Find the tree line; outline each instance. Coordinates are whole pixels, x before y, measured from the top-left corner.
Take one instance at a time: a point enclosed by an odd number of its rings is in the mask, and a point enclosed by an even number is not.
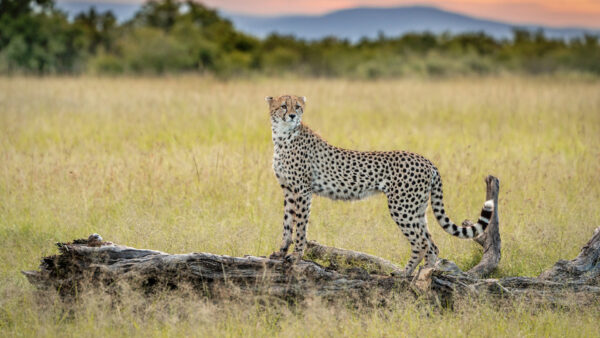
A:
[[[412,33],[397,37],[380,36],[374,39],[363,39],[355,43],[342,39],[330,37],[319,40],[307,40],[285,35],[274,34],[262,39],[237,31],[229,20],[222,17],[214,10],[192,0],[152,0],[143,4],[133,18],[120,24],[112,12],[99,12],[93,8],[78,14],[72,19],[56,8],[54,0],[0,0],[0,74],[158,74],[188,72],[205,73],[226,77],[257,74],[364,78],[380,78],[419,75],[436,76],[503,73],[548,74],[566,72],[585,73],[600,77],[600,45],[598,36],[587,35],[567,41],[547,38],[542,31],[515,29],[512,39],[497,40],[483,33],[446,34]]]

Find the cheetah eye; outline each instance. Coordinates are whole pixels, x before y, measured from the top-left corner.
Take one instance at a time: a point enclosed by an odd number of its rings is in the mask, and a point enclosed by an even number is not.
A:
[[[287,108],[286,104],[282,104],[284,105],[281,105],[281,108],[285,110],[287,110]]]
[[[297,110],[298,110],[302,107],[298,104],[297,103],[295,107],[296,109]]]

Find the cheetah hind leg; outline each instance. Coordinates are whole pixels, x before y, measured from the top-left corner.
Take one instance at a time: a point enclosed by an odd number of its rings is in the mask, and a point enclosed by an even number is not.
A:
[[[428,239],[423,235],[422,235],[420,243],[419,242],[415,245],[410,246],[413,253],[411,257],[404,270],[404,276],[411,276],[413,272],[426,255],[427,251],[429,247]],[[414,252],[417,251],[417,253]]]
[[[414,270],[423,259],[425,257],[429,256],[429,246],[427,238],[426,239],[424,235],[419,242],[414,245],[411,245],[411,249],[412,253],[411,257],[409,261],[403,270],[396,270],[391,273],[392,276],[403,277],[411,277]],[[430,266],[429,262],[425,265]]]
[[[407,238],[411,245],[411,257],[403,270],[394,271],[391,275],[398,276],[409,277],[417,265],[421,262],[428,252],[430,248],[430,240],[428,234],[426,236],[426,225],[424,225],[419,221],[415,224],[404,222],[398,216],[398,212],[390,208],[392,215],[392,217],[402,232]],[[432,255],[429,254],[427,258],[432,259]]]
[[[433,242],[431,238],[428,239],[429,245],[429,247],[425,256],[425,266],[428,267],[435,267],[436,264],[438,260],[438,256],[439,250],[435,244]]]
[[[431,268],[435,266],[437,262],[438,258],[439,250],[435,244],[428,230],[427,221],[426,216],[425,218],[424,214],[420,221],[424,234],[425,239],[426,237],[427,247],[425,257],[425,267]]]

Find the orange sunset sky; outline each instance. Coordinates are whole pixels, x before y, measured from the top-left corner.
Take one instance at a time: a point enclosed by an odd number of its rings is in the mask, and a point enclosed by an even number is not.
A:
[[[320,14],[339,9],[361,6],[378,6],[419,5],[429,5],[474,16],[491,19],[496,19],[513,23],[533,23],[557,26],[580,26],[600,28],[600,0],[532,0],[526,1],[504,0],[433,0],[423,1],[391,0],[237,0],[200,0],[205,4],[225,11],[237,13],[265,15],[290,14]],[[76,2],[95,2],[140,3],[144,0],[65,0]]]

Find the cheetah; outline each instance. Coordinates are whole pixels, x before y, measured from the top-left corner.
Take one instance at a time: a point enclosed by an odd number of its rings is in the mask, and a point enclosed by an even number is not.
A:
[[[305,97],[284,95],[276,98],[266,97],[269,106],[274,149],[273,160],[273,169],[284,195],[283,237],[279,251],[274,252],[269,258],[295,262],[302,258],[306,243],[307,227],[313,194],[336,200],[358,200],[377,193],[385,193],[388,203],[389,213],[411,245],[411,256],[403,271],[395,272],[409,277],[417,265],[425,258],[425,265],[431,267],[436,263],[439,250],[434,243],[427,227],[426,212],[430,198],[433,212],[438,222],[445,231],[454,236],[469,239],[482,235],[489,224],[494,208],[493,199],[485,202],[477,223],[466,221],[459,227],[449,219],[444,209],[441,177],[436,167],[423,156],[405,151],[359,151],[343,149],[329,144],[301,121],[306,101]],[[295,228],[296,234],[293,254],[286,254],[292,242],[292,233]]]

